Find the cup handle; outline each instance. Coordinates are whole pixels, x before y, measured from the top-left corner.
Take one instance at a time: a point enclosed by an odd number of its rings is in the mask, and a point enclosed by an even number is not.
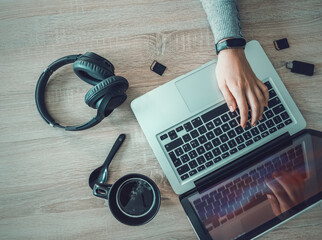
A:
[[[93,195],[97,197],[103,198],[108,200],[108,198],[109,192],[112,186],[111,184],[107,184],[95,183],[94,187],[93,188]]]

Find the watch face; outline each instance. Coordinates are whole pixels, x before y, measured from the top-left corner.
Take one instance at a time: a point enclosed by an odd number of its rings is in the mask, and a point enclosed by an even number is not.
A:
[[[226,40],[227,44],[227,47],[238,47],[245,46],[246,44],[246,40],[242,38],[237,38],[233,39],[228,39]]]

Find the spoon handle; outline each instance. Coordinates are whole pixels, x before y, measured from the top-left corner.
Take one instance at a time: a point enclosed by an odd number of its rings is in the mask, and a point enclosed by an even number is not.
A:
[[[106,159],[103,164],[101,168],[100,173],[97,179],[97,182],[104,184],[106,183],[108,176],[108,168],[113,158],[124,141],[126,136],[125,134],[121,134],[117,139],[114,144]]]

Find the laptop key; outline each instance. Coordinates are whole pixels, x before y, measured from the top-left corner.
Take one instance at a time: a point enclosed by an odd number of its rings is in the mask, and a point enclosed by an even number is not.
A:
[[[259,136],[258,134],[256,137],[255,136],[253,140],[256,142],[260,140],[261,138],[260,134]]]
[[[240,144],[245,141],[243,137],[241,136],[237,136],[235,139],[238,145],[239,144]]]
[[[232,154],[236,153],[238,151],[237,148],[234,148],[230,150],[229,153]]]
[[[241,145],[237,146],[238,150],[241,150],[245,148],[246,147],[245,144],[239,144]]]
[[[273,117],[274,115],[272,111],[270,110],[269,110],[265,112],[266,117],[269,119]]]
[[[255,136],[259,134],[259,132],[257,128],[255,127],[251,129],[251,132],[253,136]]]
[[[285,110],[284,106],[281,104],[273,108],[273,112],[277,115]]]
[[[193,169],[197,167],[198,165],[196,161],[194,160],[193,160],[189,162],[190,169]]]
[[[206,163],[205,166],[208,167],[212,166],[214,164],[212,163],[214,162],[210,161]]]
[[[273,121],[270,119],[265,122],[265,123],[268,128],[270,128],[274,126],[275,125]]]
[[[228,113],[231,119],[235,118],[237,116],[237,112],[236,111],[232,112],[228,111],[230,112]]]
[[[216,157],[213,161],[216,163],[222,160],[223,159],[219,156],[220,157]]]
[[[263,138],[269,135],[268,131],[266,131],[262,133],[261,136]]]
[[[192,140],[190,143],[191,147],[194,148],[195,148],[199,146],[199,142],[196,140]]]
[[[213,155],[210,151],[208,152],[204,155],[207,161],[211,160],[213,157]]]
[[[191,138],[189,134],[188,133],[186,134],[182,137],[185,143],[186,142],[187,142],[191,140]]]
[[[168,134],[171,140],[175,139],[176,137],[177,139],[177,135],[175,131],[176,130],[171,130],[173,131],[168,132]]]
[[[165,145],[165,148],[168,152],[174,149],[183,144],[183,142],[181,138],[179,138]]]
[[[243,136],[245,139],[246,140],[250,139],[251,137],[252,139],[252,136],[249,131],[247,133],[246,131],[243,135]]]
[[[229,138],[228,137],[226,134],[224,134],[220,136],[220,139],[223,144],[225,142],[228,141]]]
[[[181,180],[185,180],[185,179],[189,178],[189,175],[187,174],[185,174],[181,176]]]
[[[186,144],[182,146],[182,147],[185,153],[186,152],[187,152],[191,150],[192,149],[189,143]]]
[[[216,136],[218,136],[222,134],[222,131],[220,127],[219,127],[215,129],[214,128],[214,132]]]
[[[190,177],[191,176],[195,175],[197,172],[197,170],[195,169],[189,172]]]
[[[181,159],[176,158],[178,159],[173,160],[173,163],[175,167],[177,167],[181,165],[183,163],[179,160]]]
[[[267,87],[269,91],[272,87],[269,81],[267,81],[264,83]]]
[[[183,165],[178,168],[177,169],[178,174],[181,175],[189,171],[190,169],[188,165],[189,164],[185,164]]]
[[[245,131],[249,130],[250,128],[251,130],[251,124],[247,121],[245,128]]]
[[[184,154],[184,153],[181,147],[180,147],[175,150],[176,156],[180,156],[180,155]]]
[[[283,123],[281,123],[277,125],[277,128],[280,129],[284,127],[286,125]]]
[[[201,135],[207,132],[207,129],[203,126],[202,126],[198,128],[198,130]]]
[[[280,99],[277,97],[274,98],[268,101],[268,107],[271,108],[272,108],[277,105],[281,103]]]
[[[161,141],[166,139],[167,137],[168,139],[168,135],[167,134],[163,134],[164,135],[160,136],[160,139]]]
[[[228,124],[226,123],[221,126],[221,127],[224,132],[228,131],[230,128]]]
[[[247,145],[245,146],[248,146],[254,143],[253,140],[249,140],[248,141],[247,140],[245,144]]]
[[[219,148],[216,148],[212,150],[212,153],[215,155],[213,156],[217,156],[221,154],[221,152]]]
[[[207,140],[205,136],[203,135],[204,136],[200,136],[198,139],[201,145],[202,144],[204,143],[207,142]]]
[[[287,119],[285,122],[286,125],[288,125],[292,123],[292,120],[291,119]]]
[[[226,143],[222,145],[221,144],[220,148],[222,152],[225,152],[229,150],[229,148],[227,144]]]
[[[274,128],[269,129],[269,132],[272,133],[276,132],[277,131],[276,127],[272,127]]]
[[[269,99],[271,99],[276,96],[276,91],[275,93],[274,89],[271,89],[269,92]]]
[[[186,154],[185,154],[180,157],[180,158],[183,163],[185,163],[189,161],[190,159],[188,155]]]
[[[201,117],[198,117],[192,120],[191,121],[192,125],[196,128],[200,126],[201,124],[202,126],[202,122],[200,118]]]
[[[282,113],[281,116],[283,120],[285,120],[289,118],[289,115],[286,111]]]
[[[223,115],[222,114],[221,118],[223,122],[226,122],[230,120],[229,115],[228,117],[227,113]]]
[[[215,136],[213,132],[211,131],[207,133],[206,132],[206,136],[208,140],[210,140],[214,138]]]
[[[221,144],[220,140],[218,139],[220,138],[216,138],[212,140],[212,143],[215,147]]]
[[[179,132],[183,130],[183,128],[184,127],[180,126],[176,128],[176,132]]]
[[[212,122],[208,122],[206,125],[207,129],[210,130],[211,130],[215,127],[213,123]]]
[[[188,153],[191,159],[196,158],[198,156],[195,150],[193,150]]]
[[[231,139],[233,140],[228,141],[228,144],[230,148],[234,148],[237,144],[236,144],[235,140]]]
[[[208,142],[204,145],[207,151],[211,150],[213,148],[213,144],[212,146],[211,142]]]
[[[213,121],[215,125],[216,127],[217,125],[217,127],[221,125],[222,123],[221,119],[219,117],[213,120]]]
[[[206,162],[206,161],[204,157],[205,156],[199,156],[197,159],[198,164],[202,164]]]
[[[230,121],[229,124],[231,128],[235,128],[238,124],[236,120],[234,119]]]
[[[240,126],[238,126],[235,130],[237,134],[240,134],[244,132],[243,128]]]
[[[227,104],[224,104],[220,106],[214,109],[213,109],[206,113],[201,116],[202,119],[205,123],[221,115],[229,110]]]
[[[258,130],[259,128],[260,132],[265,132],[263,131],[267,130],[267,128],[265,124],[264,123],[260,123],[262,124],[258,125]]]
[[[206,168],[204,167],[206,166],[202,165],[197,168],[198,172],[200,172]]]
[[[199,155],[200,155],[204,154],[206,150],[205,150],[203,146],[201,146],[196,149]]]
[[[275,116],[273,119],[276,125],[277,124],[279,123],[283,120],[279,117],[281,116]]]
[[[227,153],[222,154],[221,158],[222,156],[222,159],[224,159],[230,156],[229,152],[225,152]]]
[[[233,129],[227,132],[227,133],[230,139],[234,138],[236,135],[235,131]]]
[[[198,137],[199,135],[198,131],[196,130],[194,130],[190,132],[191,137],[194,138]]]

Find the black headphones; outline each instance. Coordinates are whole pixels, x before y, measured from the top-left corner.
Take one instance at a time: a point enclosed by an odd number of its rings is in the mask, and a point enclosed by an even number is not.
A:
[[[92,52],[88,52],[84,54],[66,56],[55,61],[46,68],[39,78],[36,86],[35,97],[37,108],[41,116],[47,123],[53,127],[58,127],[70,131],[78,131],[87,129],[96,125],[106,117],[111,114],[113,110],[122,104],[127,99],[126,91],[129,86],[128,82],[124,77],[114,75],[114,65],[106,59]],[[45,89],[49,79],[53,72],[65,65],[73,62],[73,70],[79,78],[92,85],[95,85],[85,94],[85,103],[89,106],[97,110],[97,115],[91,120],[84,124],[76,126],[62,126],[51,117],[47,110],[45,102]]]

